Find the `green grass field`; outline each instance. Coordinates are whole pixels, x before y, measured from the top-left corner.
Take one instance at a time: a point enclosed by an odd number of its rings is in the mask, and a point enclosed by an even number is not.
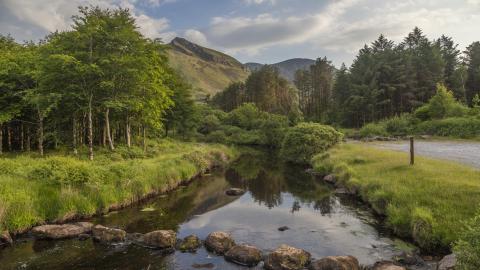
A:
[[[95,161],[91,162],[86,159],[86,154],[76,157],[57,152],[51,153],[45,158],[40,158],[30,155],[3,156],[0,160],[0,231],[5,230],[12,232],[19,232],[27,229],[36,224],[107,212],[110,208],[129,204],[153,192],[163,192],[175,187],[183,180],[187,180],[205,170],[214,163],[225,162],[225,158],[233,158],[236,154],[235,149],[220,145],[179,142],[171,140],[164,140],[150,143],[146,156],[139,148],[128,149],[120,147],[113,152],[105,150],[97,150]]]
[[[369,203],[376,212],[385,215],[387,224],[396,234],[400,236],[413,238],[417,244],[425,250],[436,251],[448,249],[457,238],[465,221],[473,217],[480,205],[480,171],[456,163],[420,157],[416,157],[416,163],[413,167],[409,165],[409,156],[405,153],[377,149],[364,145],[347,143],[338,146],[331,150],[328,155],[317,156],[313,161],[314,168],[318,171],[324,172],[333,170],[341,182],[350,189],[357,189],[363,200]]]

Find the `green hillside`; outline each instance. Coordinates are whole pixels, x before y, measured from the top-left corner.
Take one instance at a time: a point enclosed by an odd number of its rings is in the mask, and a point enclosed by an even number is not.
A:
[[[231,82],[244,81],[250,72],[238,61],[232,57],[217,51],[197,45],[182,38],[177,37],[169,44],[171,48],[168,53],[171,66],[182,74],[193,86],[195,90],[195,95],[197,99],[203,98],[207,95],[213,95],[227,87]]]

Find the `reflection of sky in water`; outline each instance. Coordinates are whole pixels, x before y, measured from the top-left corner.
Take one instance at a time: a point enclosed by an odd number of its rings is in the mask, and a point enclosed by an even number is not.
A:
[[[147,232],[159,229],[174,229],[178,231],[178,237],[182,238],[190,234],[196,234],[203,240],[212,231],[220,230],[230,232],[238,243],[246,243],[256,245],[266,253],[282,244],[286,244],[305,249],[317,258],[330,255],[352,255],[357,257],[362,264],[370,264],[382,259],[390,259],[392,255],[392,241],[380,235],[370,223],[375,221],[368,212],[347,198],[341,198],[331,195],[331,190],[311,177],[301,168],[290,168],[272,160],[253,157],[240,159],[225,174],[215,174],[209,177],[205,177],[184,188],[165,196],[157,198],[146,203],[95,219],[93,223],[122,228],[130,232]],[[193,264],[213,264],[215,269],[245,269],[226,262],[223,258],[208,253],[202,248],[195,254],[186,254],[178,252],[167,256],[158,251],[145,249],[134,245],[113,247],[94,244],[90,241],[80,242],[76,239],[64,241],[33,241],[28,239],[11,248],[0,251],[0,269],[151,269],[192,269]],[[238,198],[226,196],[224,191],[232,186],[245,188],[250,191]],[[283,232],[277,231],[280,226],[289,226],[289,230]],[[153,209],[149,211],[140,211],[144,208]]]

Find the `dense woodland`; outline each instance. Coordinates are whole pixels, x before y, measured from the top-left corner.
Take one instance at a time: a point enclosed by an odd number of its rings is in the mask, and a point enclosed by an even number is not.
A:
[[[129,147],[134,143],[145,146],[146,137],[151,133],[158,133],[176,128],[180,133],[184,125],[190,123],[186,117],[191,115],[194,105],[190,97],[190,86],[182,81],[169,66],[165,53],[166,47],[158,40],[147,39],[140,34],[129,11],[125,9],[105,10],[95,7],[80,7],[78,16],[73,17],[73,30],[53,33],[37,44],[33,43],[18,44],[10,36],[0,36],[0,151],[28,151],[34,146],[42,156],[44,147],[56,148],[60,145],[71,146],[76,154],[79,147],[87,146],[90,160],[94,155],[94,146],[106,146],[113,150],[119,140]]]
[[[293,84],[297,87],[298,105],[306,121],[324,122],[345,127],[360,127],[369,123],[411,112],[425,104],[436,94],[438,82],[444,84],[453,94],[457,101],[473,107],[475,98],[480,92],[480,42],[474,42],[462,53],[452,38],[444,36],[430,41],[419,28],[415,28],[399,45],[382,35],[370,45],[365,45],[359,52],[349,69],[343,64],[338,71],[326,57],[317,59],[316,63],[307,70],[297,70]],[[293,108],[297,99],[278,76],[267,76],[275,73],[272,67],[264,66],[261,70],[253,72],[246,84],[240,83],[233,84],[224,91],[213,98],[213,104],[225,110],[231,110],[244,102],[254,102],[267,111],[286,114],[277,106],[285,101],[290,103]],[[290,98],[285,99],[285,93],[292,93]]]

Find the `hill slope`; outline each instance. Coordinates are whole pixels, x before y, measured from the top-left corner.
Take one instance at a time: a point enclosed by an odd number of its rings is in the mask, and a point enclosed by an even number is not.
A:
[[[277,63],[271,65],[277,67],[281,75],[287,79],[292,82],[294,79],[294,75],[297,70],[302,69],[307,69],[316,62],[314,61],[316,60],[301,58],[293,58],[295,59],[291,59]],[[262,67],[264,65],[257,63],[246,63],[245,65],[248,69],[253,71],[258,69]]]
[[[194,88],[194,94],[197,99],[203,98],[207,95],[212,95],[226,88],[231,82],[244,81],[248,76],[249,70],[234,58],[223,53],[207,48],[201,46],[182,38],[177,37],[170,42],[170,50],[168,50],[169,59],[171,66],[179,72],[191,83]]]

